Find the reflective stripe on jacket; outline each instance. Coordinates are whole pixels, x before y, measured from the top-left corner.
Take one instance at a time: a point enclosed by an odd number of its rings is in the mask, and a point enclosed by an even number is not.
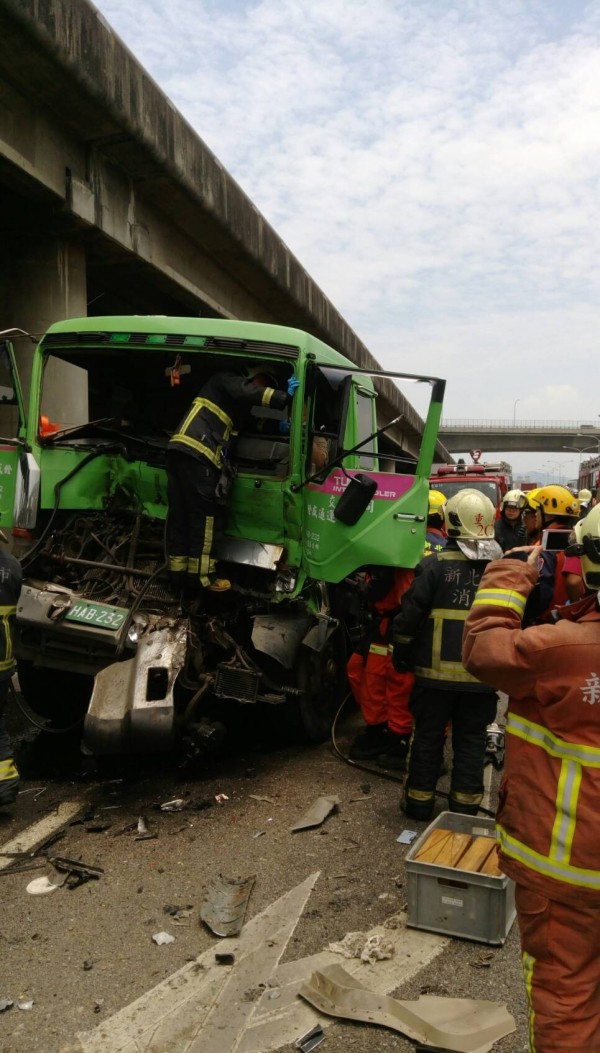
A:
[[[19,561],[10,553],[0,549],[0,680],[5,680],[11,678],[16,666],[13,650],[13,626],[16,614],[16,606],[22,584],[22,573]]]
[[[463,667],[461,656],[463,626],[486,564],[485,560],[471,560],[459,550],[455,542],[449,542],[443,551],[426,556],[417,567],[414,581],[403,597],[401,609],[392,626],[392,642],[403,647],[413,655],[415,677],[443,689],[462,689],[481,692],[487,687]]]
[[[231,437],[248,417],[253,406],[269,406],[275,409],[283,409],[287,404],[286,392],[269,387],[259,387],[252,380],[230,372],[219,372],[210,377],[177,428],[168,445],[168,450],[177,450],[208,461],[218,468],[222,466],[222,454]]]
[[[526,602],[537,581],[538,568],[514,559],[497,560],[487,568],[465,627],[463,662],[473,674],[484,677],[510,696],[506,732],[506,753],[497,820],[503,870],[517,881],[538,890],[543,896],[575,905],[582,900],[600,905],[600,661],[600,613],[594,595],[562,609],[557,622],[520,628]]]

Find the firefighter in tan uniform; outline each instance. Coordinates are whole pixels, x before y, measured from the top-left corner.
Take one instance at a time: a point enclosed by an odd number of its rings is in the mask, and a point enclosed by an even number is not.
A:
[[[0,806],[10,805],[15,802],[19,783],[19,775],[14,761],[12,748],[6,725],[6,712],[11,678],[15,670],[15,661],[13,655],[12,635],[17,603],[22,583],[22,573],[20,564],[16,558],[6,551],[0,549]]]
[[[530,1009],[530,1050],[534,1053],[590,1053],[600,1050],[600,611],[597,591],[600,587],[600,507],[595,507],[575,527],[574,555],[580,555],[587,596],[577,602],[558,609],[553,622],[521,628],[526,602],[537,582],[540,568],[540,547],[508,555],[487,567],[465,626],[463,661],[466,669],[509,694],[505,762],[497,821],[501,867],[516,883],[516,903],[521,936],[523,967]]]

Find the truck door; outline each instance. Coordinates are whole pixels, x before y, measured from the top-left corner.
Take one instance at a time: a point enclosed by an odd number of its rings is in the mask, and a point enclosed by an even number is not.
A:
[[[12,529],[14,522],[15,499],[19,476],[19,462],[25,446],[24,438],[26,421],[22,391],[13,347],[9,340],[3,338],[0,342],[0,526],[4,529]]]

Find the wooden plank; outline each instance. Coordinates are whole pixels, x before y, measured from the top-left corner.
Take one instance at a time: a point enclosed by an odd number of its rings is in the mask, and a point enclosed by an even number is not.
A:
[[[457,869],[467,871],[478,872],[487,859],[490,854],[495,848],[496,841],[494,837],[482,835],[484,836],[476,836],[466,851],[457,864]]]
[[[435,861],[436,865],[452,867],[456,867],[461,858],[471,842],[471,835],[467,833],[453,833],[450,839],[445,843]]]
[[[441,827],[433,830],[417,854],[414,858],[415,861],[426,862],[434,862],[442,848],[452,836],[452,831]]]
[[[490,876],[502,877],[504,876],[503,872],[500,868],[499,864],[497,851],[492,851],[480,868],[480,873]]]

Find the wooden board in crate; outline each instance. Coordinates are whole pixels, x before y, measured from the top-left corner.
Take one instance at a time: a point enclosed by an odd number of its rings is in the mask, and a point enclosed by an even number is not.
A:
[[[496,842],[494,837],[482,835],[472,837],[469,833],[459,833],[440,827],[434,829],[415,857],[414,861],[450,867],[460,870],[485,874],[489,876],[503,876],[499,867],[495,848]]]

